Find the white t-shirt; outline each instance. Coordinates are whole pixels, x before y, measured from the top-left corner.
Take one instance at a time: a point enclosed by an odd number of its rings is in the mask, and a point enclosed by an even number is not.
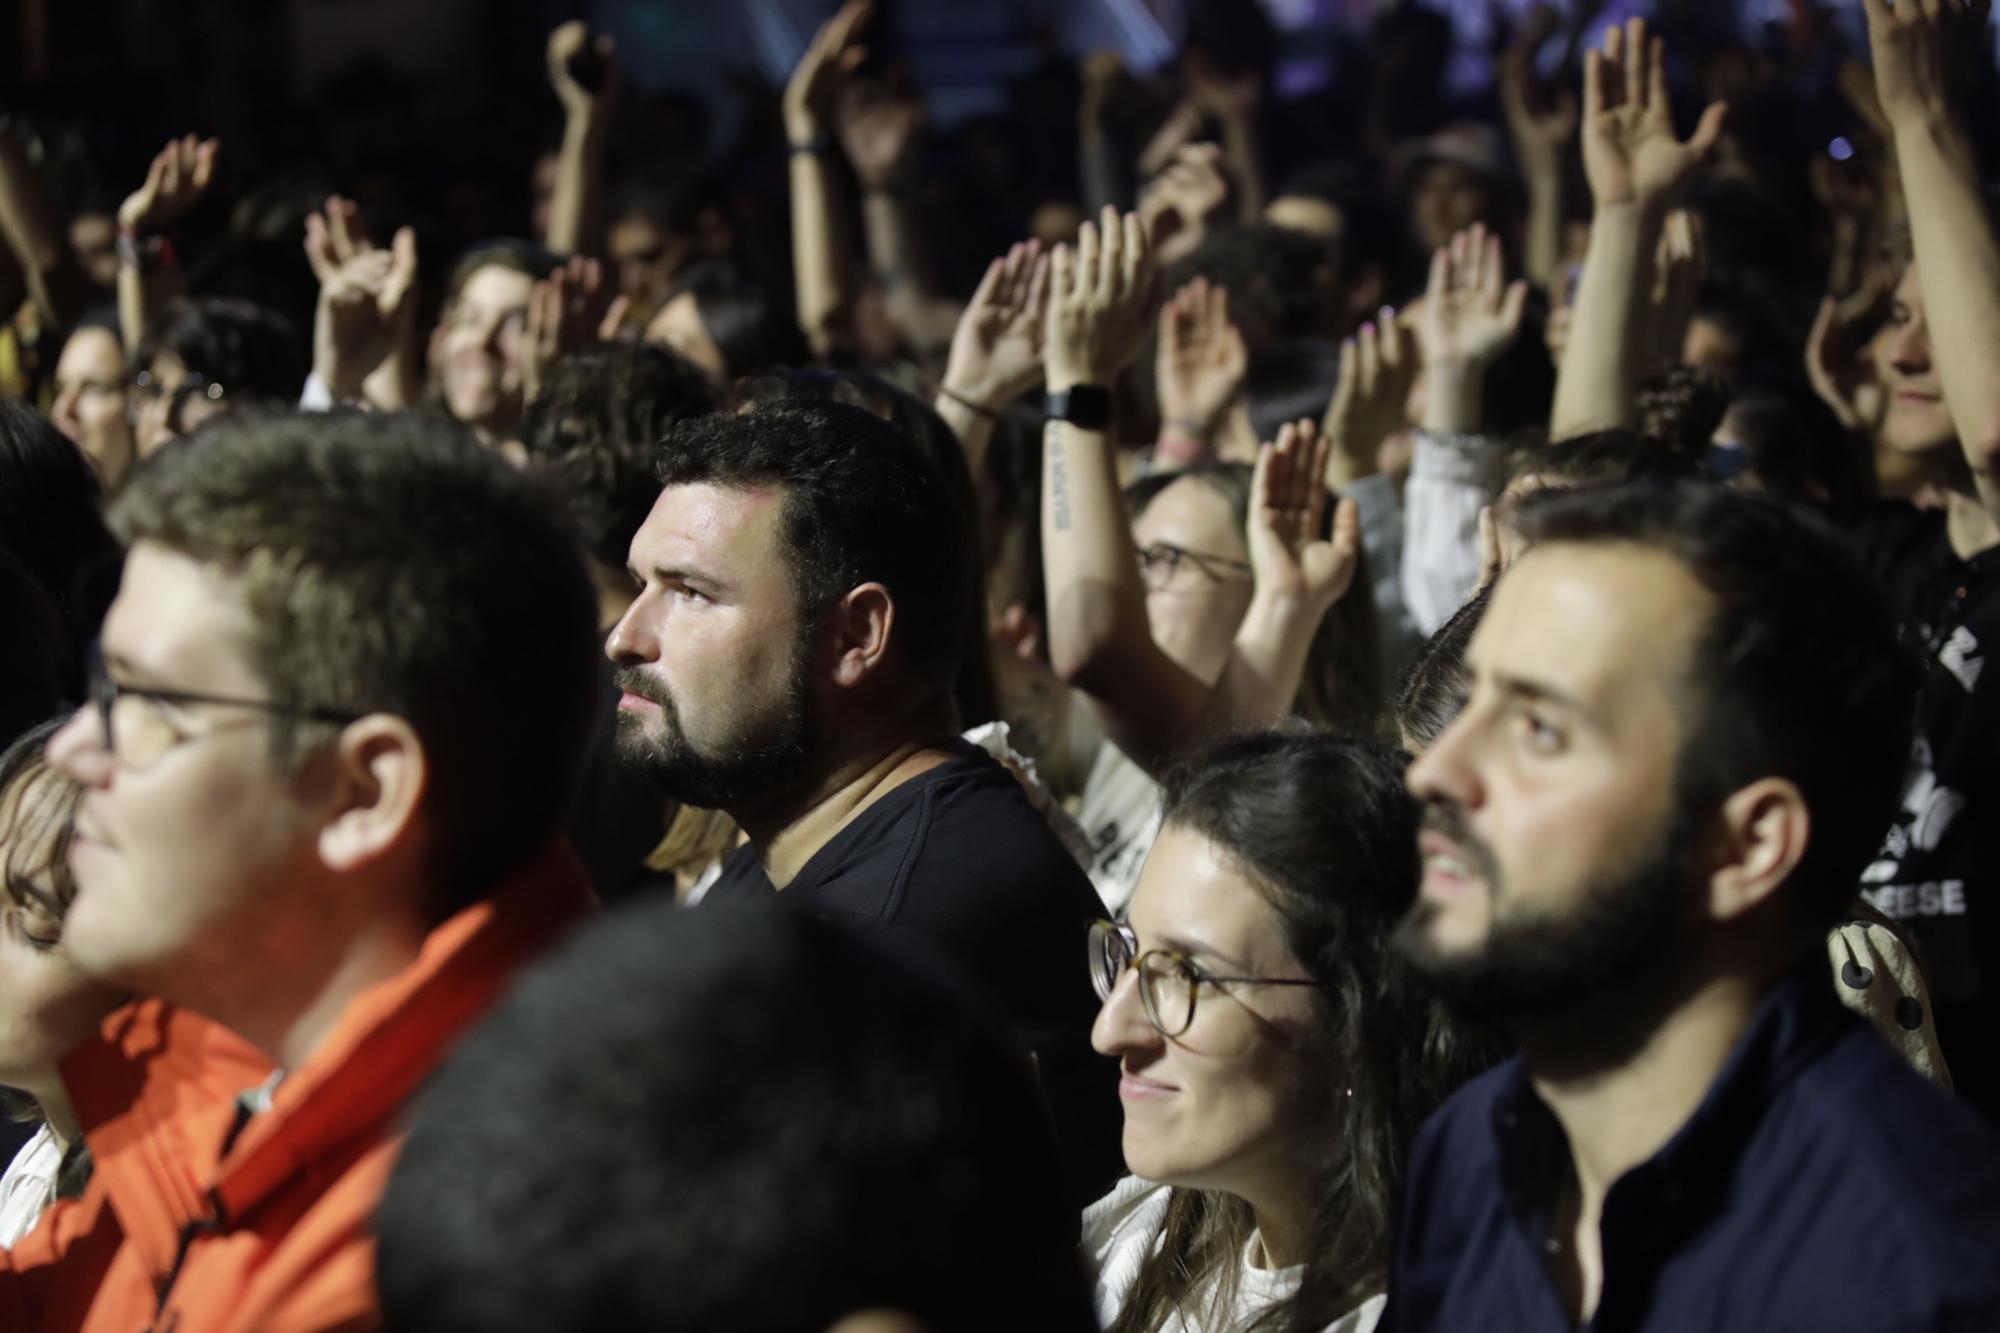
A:
[[[1117,1316],[1145,1258],[1157,1247],[1158,1231],[1169,1205],[1170,1188],[1134,1176],[1121,1180],[1107,1196],[1087,1208],[1083,1216],[1083,1247],[1095,1274],[1094,1302],[1100,1328],[1108,1328]],[[1262,1248],[1255,1232],[1246,1244],[1233,1310],[1226,1326],[1194,1327],[1176,1314],[1155,1333],[1228,1333],[1245,1328],[1264,1311],[1294,1295],[1303,1276],[1303,1265],[1277,1270],[1256,1267],[1252,1261]],[[1324,1333],[1373,1333],[1386,1303],[1386,1294],[1377,1294],[1327,1327]],[[1197,1310],[1210,1302],[1200,1301]]]
[[[1105,741],[1098,748],[1082,790],[1077,819],[1094,855],[1088,874],[1106,906],[1115,915],[1120,914],[1133,893],[1143,865],[1161,827],[1162,786],[1114,744]]]
[[[10,1248],[31,1232],[54,1197],[56,1182],[63,1153],[49,1126],[45,1123],[21,1148],[0,1179],[0,1248]]]

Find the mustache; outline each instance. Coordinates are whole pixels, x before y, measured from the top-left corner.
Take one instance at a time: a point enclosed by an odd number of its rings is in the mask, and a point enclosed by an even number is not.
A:
[[[621,690],[665,708],[671,707],[671,697],[662,684],[636,666],[623,666],[614,671],[614,682]]]
[[[1432,803],[1426,806],[1422,820],[1422,830],[1444,836],[1458,847],[1473,864],[1474,868],[1490,892],[1500,886],[1501,876],[1497,858],[1489,846],[1471,830],[1461,807],[1450,803]]]

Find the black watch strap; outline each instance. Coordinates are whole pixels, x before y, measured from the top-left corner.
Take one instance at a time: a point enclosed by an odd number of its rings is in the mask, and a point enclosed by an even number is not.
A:
[[[1078,384],[1067,389],[1049,394],[1047,401],[1047,416],[1084,430],[1101,431],[1109,426],[1112,418],[1113,398],[1108,389],[1098,385]]]

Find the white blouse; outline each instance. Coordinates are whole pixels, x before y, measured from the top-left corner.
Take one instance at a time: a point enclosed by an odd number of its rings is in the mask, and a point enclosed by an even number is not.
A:
[[[1109,1195],[1088,1207],[1083,1216],[1083,1245],[1095,1275],[1094,1299],[1100,1328],[1108,1328],[1115,1320],[1144,1260],[1156,1249],[1171,1193],[1170,1187],[1133,1176],[1121,1180]],[[1199,1328],[1178,1315],[1172,1317],[1155,1333],[1230,1333],[1244,1328],[1265,1311],[1295,1295],[1303,1275],[1303,1265],[1274,1270],[1256,1266],[1255,1259],[1261,1252],[1260,1238],[1253,1232],[1245,1247],[1234,1306],[1226,1325]],[[1386,1294],[1377,1294],[1327,1327],[1324,1333],[1373,1333],[1386,1303]],[[1193,1307],[1199,1310],[1213,1307],[1213,1288],[1200,1293]]]
[[[22,1147],[0,1177],[0,1248],[10,1248],[31,1232],[54,1197],[63,1151],[48,1125],[44,1124]]]

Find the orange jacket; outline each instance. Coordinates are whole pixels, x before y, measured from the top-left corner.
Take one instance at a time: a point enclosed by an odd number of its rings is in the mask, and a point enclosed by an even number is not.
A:
[[[590,909],[591,895],[581,869],[567,850],[553,854],[433,931],[413,965],[352,999],[326,1043],[278,1085],[269,1110],[246,1121],[232,1143],[239,1094],[269,1077],[269,1062],[213,1022],[153,999],[114,1012],[97,1038],[64,1060],[64,1074],[95,1159],[95,1175],[82,1199],[56,1205],[11,1253],[0,1252],[0,1329],[121,1333],[296,1333],[377,1327],[371,1220],[402,1140],[398,1117],[410,1096],[510,979]]]

